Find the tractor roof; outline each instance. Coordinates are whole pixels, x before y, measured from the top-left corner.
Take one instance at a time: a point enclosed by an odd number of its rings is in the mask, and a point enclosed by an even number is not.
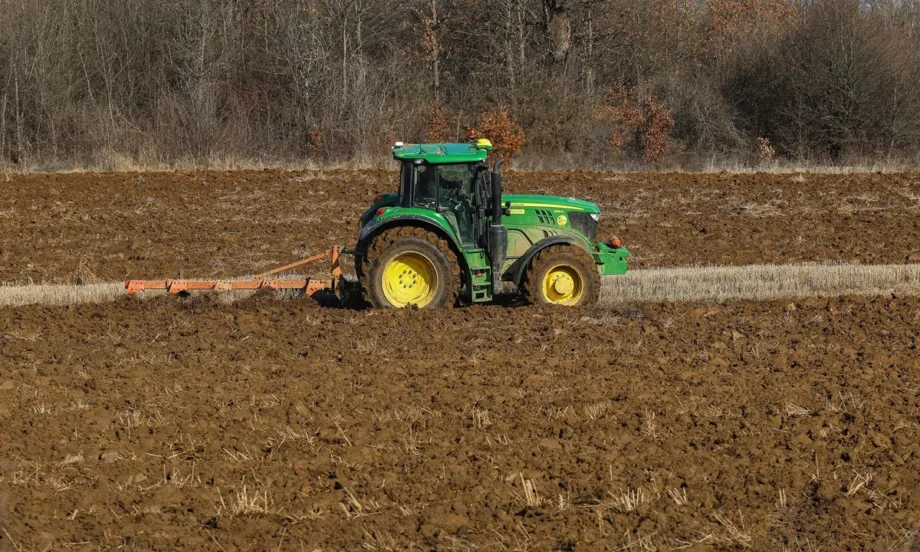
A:
[[[463,143],[442,143],[408,144],[402,145],[398,143],[393,149],[393,157],[398,160],[408,160],[421,159],[431,164],[464,163],[486,161],[488,150],[479,148],[475,144]]]

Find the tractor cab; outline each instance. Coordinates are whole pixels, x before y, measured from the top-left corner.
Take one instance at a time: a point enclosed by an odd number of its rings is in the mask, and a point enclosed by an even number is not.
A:
[[[504,280],[518,285],[533,303],[575,305],[594,303],[600,294],[600,274],[624,274],[628,252],[612,239],[610,244],[594,243],[601,211],[595,204],[578,199],[539,195],[503,195],[500,159],[490,171],[486,159],[493,145],[487,139],[469,143],[405,144],[397,142],[392,152],[401,169],[396,193],[380,194],[360,218],[361,231],[356,250],[356,269],[366,301],[378,307],[414,307],[447,306],[462,298],[466,302],[490,302]]]
[[[456,234],[462,247],[468,248],[483,244],[487,231],[486,212],[494,200],[486,162],[482,160],[441,162],[433,163],[420,157],[403,159],[401,163],[399,192],[396,205],[432,210],[444,216]]]

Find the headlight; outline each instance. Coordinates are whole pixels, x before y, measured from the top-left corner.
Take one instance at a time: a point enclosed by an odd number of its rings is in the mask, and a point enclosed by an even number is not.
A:
[[[593,213],[589,215],[591,216],[591,217],[595,222],[599,222],[600,214],[598,213]]]

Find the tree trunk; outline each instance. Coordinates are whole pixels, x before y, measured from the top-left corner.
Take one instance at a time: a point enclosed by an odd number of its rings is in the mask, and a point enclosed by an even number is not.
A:
[[[526,60],[525,55],[525,46],[524,19],[523,0],[516,0],[517,7],[518,37],[519,58],[520,66],[523,67]]]
[[[343,10],[342,31],[342,86],[343,84],[342,93],[344,97],[348,91],[347,72],[348,53],[347,34],[347,22],[348,12],[347,8]]]
[[[7,156],[6,147],[6,140],[7,124],[6,117],[8,94],[5,87],[2,103],[2,111],[0,111],[0,155]]]
[[[17,150],[16,156],[13,161],[18,164],[23,160],[23,139],[22,116],[19,89],[19,81],[18,74],[15,78],[15,85],[14,89],[16,109],[16,120]]]
[[[594,70],[593,65],[594,61],[593,52],[594,47],[592,10],[589,5],[587,13],[587,23],[588,27],[587,48],[586,71],[586,79],[587,93],[589,100],[593,102],[594,94]]]
[[[12,75],[12,68],[7,75],[6,81],[3,88],[2,113],[0,113],[0,155],[4,156],[4,163],[10,158],[10,153],[7,149],[7,114],[9,95],[9,86]]]
[[[510,94],[510,101],[513,111],[517,113],[517,107],[516,76],[515,71],[512,39],[513,4],[510,0],[506,5],[505,36],[506,36],[505,43],[506,70]]]
[[[435,104],[440,104],[440,66],[439,68],[440,47],[437,35],[438,18],[437,9],[437,0],[431,0],[432,21],[431,25],[432,39],[432,57],[433,83]]]
[[[571,36],[572,32],[570,19],[566,9],[558,0],[544,0],[544,15],[546,30],[551,44],[552,54],[553,58],[557,61],[562,61],[566,59],[571,45]]]
[[[362,15],[363,9],[360,0],[355,2],[356,22],[356,32],[357,52],[359,56],[363,55],[362,21]]]

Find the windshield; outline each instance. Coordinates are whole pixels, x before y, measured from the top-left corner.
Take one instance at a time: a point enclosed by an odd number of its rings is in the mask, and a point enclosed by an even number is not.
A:
[[[473,196],[473,183],[476,172],[474,164],[457,164],[429,165],[425,164],[414,166],[414,191],[412,205],[436,210],[439,206],[452,208],[458,203]]]
[[[473,178],[475,174],[475,165],[469,164],[450,164],[448,165],[439,165],[438,167],[442,186],[446,185],[451,186],[461,186],[466,187],[468,192]]]

